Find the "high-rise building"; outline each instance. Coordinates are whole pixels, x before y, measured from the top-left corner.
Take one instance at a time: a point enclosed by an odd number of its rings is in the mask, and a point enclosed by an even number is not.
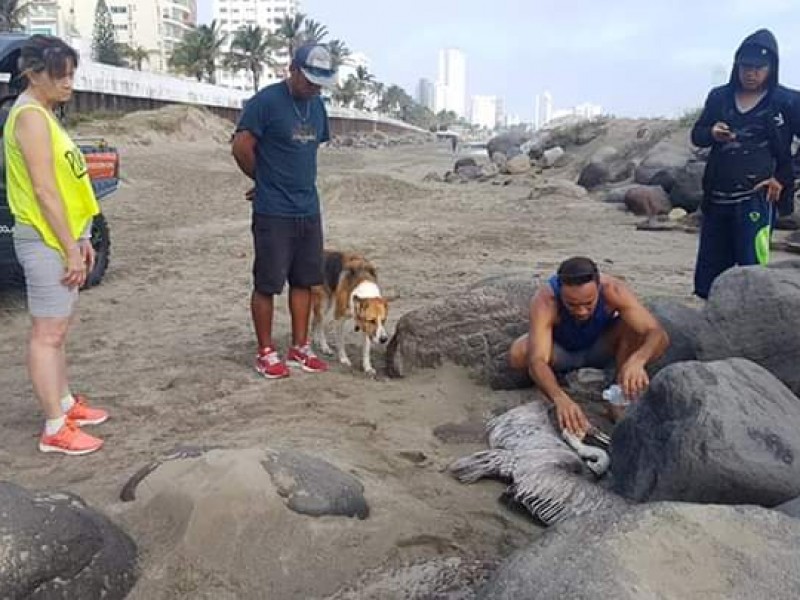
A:
[[[166,70],[169,56],[185,34],[197,25],[196,0],[106,0],[111,16],[118,43],[143,48],[150,53],[148,60],[142,63],[143,69],[161,71]],[[51,33],[71,41],[77,46],[89,49],[93,37],[97,0],[60,0],[56,2],[45,0],[32,0],[32,9],[26,19],[26,29],[31,32]]]
[[[471,100],[471,111],[470,120],[472,124],[489,129],[494,129],[497,124],[497,98],[494,96],[473,96]]]
[[[507,125],[507,121],[505,109],[505,102],[503,98],[496,98],[496,120],[495,118],[496,127],[502,127]]]
[[[300,0],[213,0],[212,11],[213,18],[219,23],[221,31],[227,36],[227,42],[223,50],[228,50],[236,32],[245,26],[259,26],[266,31],[274,33],[286,17],[294,17],[300,9]],[[252,89],[252,83],[250,74],[242,71],[236,73],[220,70],[217,79],[219,84],[240,89]],[[290,60],[287,51],[283,51],[276,54],[279,64],[274,70],[265,65],[261,86],[275,82],[284,76]]]
[[[443,110],[455,112],[458,116],[466,117],[466,64],[464,55],[459,49],[450,48],[440,50],[439,55],[435,113]]]
[[[545,91],[544,93],[536,96],[535,103],[535,108],[534,123],[535,129],[540,129],[553,118],[553,101],[552,96],[549,91]]]
[[[435,109],[435,90],[433,82],[426,78],[420,78],[417,88],[417,95],[416,99],[418,103],[432,111]]]

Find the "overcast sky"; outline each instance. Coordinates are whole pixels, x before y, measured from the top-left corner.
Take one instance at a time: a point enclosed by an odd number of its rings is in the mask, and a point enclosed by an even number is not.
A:
[[[413,95],[420,76],[435,79],[438,49],[455,46],[466,54],[468,94],[503,96],[509,113],[515,113],[526,120],[532,120],[535,94],[550,90],[556,108],[564,108],[587,101],[602,105],[607,113],[623,116],[673,116],[702,104],[709,87],[728,77],[735,49],[744,37],[762,26],[771,29],[778,39],[781,55],[781,79],[784,84],[800,87],[800,0],[674,0],[659,3],[640,0],[495,0],[405,0],[398,2],[359,0],[302,0],[302,11],[327,26],[333,37],[343,39],[352,50],[365,53],[371,59],[371,70],[382,82],[399,84]],[[211,19],[211,0],[197,0],[201,23]]]

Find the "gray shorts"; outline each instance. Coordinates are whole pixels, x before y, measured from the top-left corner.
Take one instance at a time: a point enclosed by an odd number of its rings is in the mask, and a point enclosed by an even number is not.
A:
[[[15,227],[14,248],[19,262],[23,269],[25,277],[29,313],[34,317],[47,317],[66,318],[71,316],[75,309],[79,293],[78,288],[71,289],[60,282],[65,273],[65,264],[59,252],[44,243],[33,228],[18,225]]]
[[[568,351],[555,342],[553,346],[553,361],[552,368],[557,373],[565,373],[584,368],[605,369],[613,365],[615,360],[613,349],[609,343],[607,336],[603,335],[589,348],[585,350],[573,351]]]

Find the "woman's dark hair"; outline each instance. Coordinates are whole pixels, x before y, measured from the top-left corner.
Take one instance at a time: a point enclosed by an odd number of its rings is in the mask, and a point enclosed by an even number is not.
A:
[[[52,79],[60,79],[67,75],[70,66],[77,69],[78,63],[78,55],[76,51],[59,37],[38,34],[30,37],[21,49],[18,64],[20,75],[27,81],[26,73],[36,73],[47,72]]]
[[[599,272],[596,264],[590,258],[578,256],[570,258],[564,261],[559,267],[557,273],[559,281],[562,285],[573,286],[583,285],[592,281],[599,282]]]

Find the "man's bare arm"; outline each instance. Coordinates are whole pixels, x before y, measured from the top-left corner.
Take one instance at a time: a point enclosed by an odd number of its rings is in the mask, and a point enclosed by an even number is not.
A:
[[[256,151],[257,139],[250,131],[243,130],[236,132],[232,145],[232,153],[241,171],[250,178],[255,180]]]
[[[634,351],[629,360],[644,366],[661,356],[669,346],[669,336],[661,325],[652,314],[624,284],[617,280],[613,280],[606,288],[606,298],[609,306],[618,310],[621,318],[629,327],[643,338],[642,344]]]
[[[530,315],[530,325],[528,339],[529,374],[536,385],[556,407],[560,427],[569,431],[581,439],[589,429],[589,423],[581,409],[561,387],[550,364],[550,360],[553,350],[553,332],[557,311],[553,296],[544,291],[536,294],[531,302]]]

